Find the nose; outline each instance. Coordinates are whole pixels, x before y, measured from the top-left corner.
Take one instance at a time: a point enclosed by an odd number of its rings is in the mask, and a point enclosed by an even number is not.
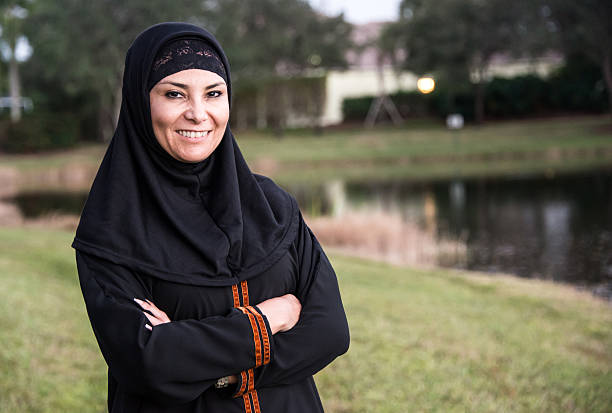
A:
[[[197,124],[207,120],[208,119],[208,115],[206,103],[200,99],[194,99],[190,101],[190,106],[185,112],[185,118]]]

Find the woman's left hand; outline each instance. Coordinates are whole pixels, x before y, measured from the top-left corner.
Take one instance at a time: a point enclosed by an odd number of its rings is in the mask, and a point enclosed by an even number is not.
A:
[[[152,325],[146,324],[145,326],[147,329],[152,330],[152,326],[172,322],[166,314],[166,313],[159,309],[150,301],[145,299],[144,301],[136,298],[133,300],[142,307],[144,311],[143,312],[148,319]]]

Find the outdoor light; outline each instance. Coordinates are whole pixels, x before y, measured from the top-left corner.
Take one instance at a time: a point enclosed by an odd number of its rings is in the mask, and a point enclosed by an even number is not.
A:
[[[433,78],[429,76],[425,76],[420,78],[417,80],[417,87],[420,92],[424,94],[428,94],[432,92],[435,88],[435,82]]]

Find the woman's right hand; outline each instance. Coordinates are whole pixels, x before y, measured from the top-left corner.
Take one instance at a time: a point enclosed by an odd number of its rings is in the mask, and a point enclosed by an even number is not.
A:
[[[292,294],[287,294],[282,296],[272,298],[257,304],[257,306],[261,312],[265,315],[267,319],[273,334],[290,330],[298,322],[302,306],[299,300]]]

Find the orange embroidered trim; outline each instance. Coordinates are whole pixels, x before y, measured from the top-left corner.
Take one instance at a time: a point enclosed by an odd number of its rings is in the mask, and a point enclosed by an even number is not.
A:
[[[247,381],[248,380],[247,377],[246,371],[242,371],[241,374],[241,385],[240,389],[236,395],[235,397],[237,397],[244,393],[246,391]]]
[[[246,413],[252,413],[251,404],[249,398],[249,393],[243,395],[243,399]]]
[[[254,371],[252,368],[248,370],[248,380],[249,382],[248,387],[248,391],[250,392],[254,391]]]
[[[247,282],[246,280],[241,282],[242,295],[243,299],[243,306],[249,306],[249,302],[248,287]]]
[[[258,396],[257,392],[254,390],[248,394],[252,395],[251,396],[253,402],[254,410],[255,413],[259,413],[261,412],[259,403]]]
[[[237,284],[232,286],[232,290],[234,306],[248,316],[252,329],[255,348],[256,367],[262,366],[262,356],[264,365],[270,362],[270,345],[268,333],[262,316],[254,308],[249,306],[248,286],[246,281],[242,281],[240,287],[242,294],[243,307],[240,306],[240,296]],[[241,386],[239,391],[235,397],[242,395],[246,413],[261,413],[259,401],[257,392],[254,388],[254,370],[253,368],[240,372],[241,378]],[[264,349],[262,353],[262,341]],[[261,330],[261,341],[259,330]]]
[[[262,358],[262,350],[261,346],[260,335],[256,323],[255,318],[246,308],[242,307],[238,307],[238,309],[248,316],[252,329],[253,333],[253,337],[255,350],[255,367],[261,366]]]
[[[270,363],[270,343],[268,334],[263,317],[260,313],[251,306],[245,308],[247,308],[255,317],[258,323],[261,333],[263,345],[263,365]]]
[[[233,302],[234,306],[235,307],[239,307],[240,305],[238,289],[237,283],[236,285],[232,285]]]

